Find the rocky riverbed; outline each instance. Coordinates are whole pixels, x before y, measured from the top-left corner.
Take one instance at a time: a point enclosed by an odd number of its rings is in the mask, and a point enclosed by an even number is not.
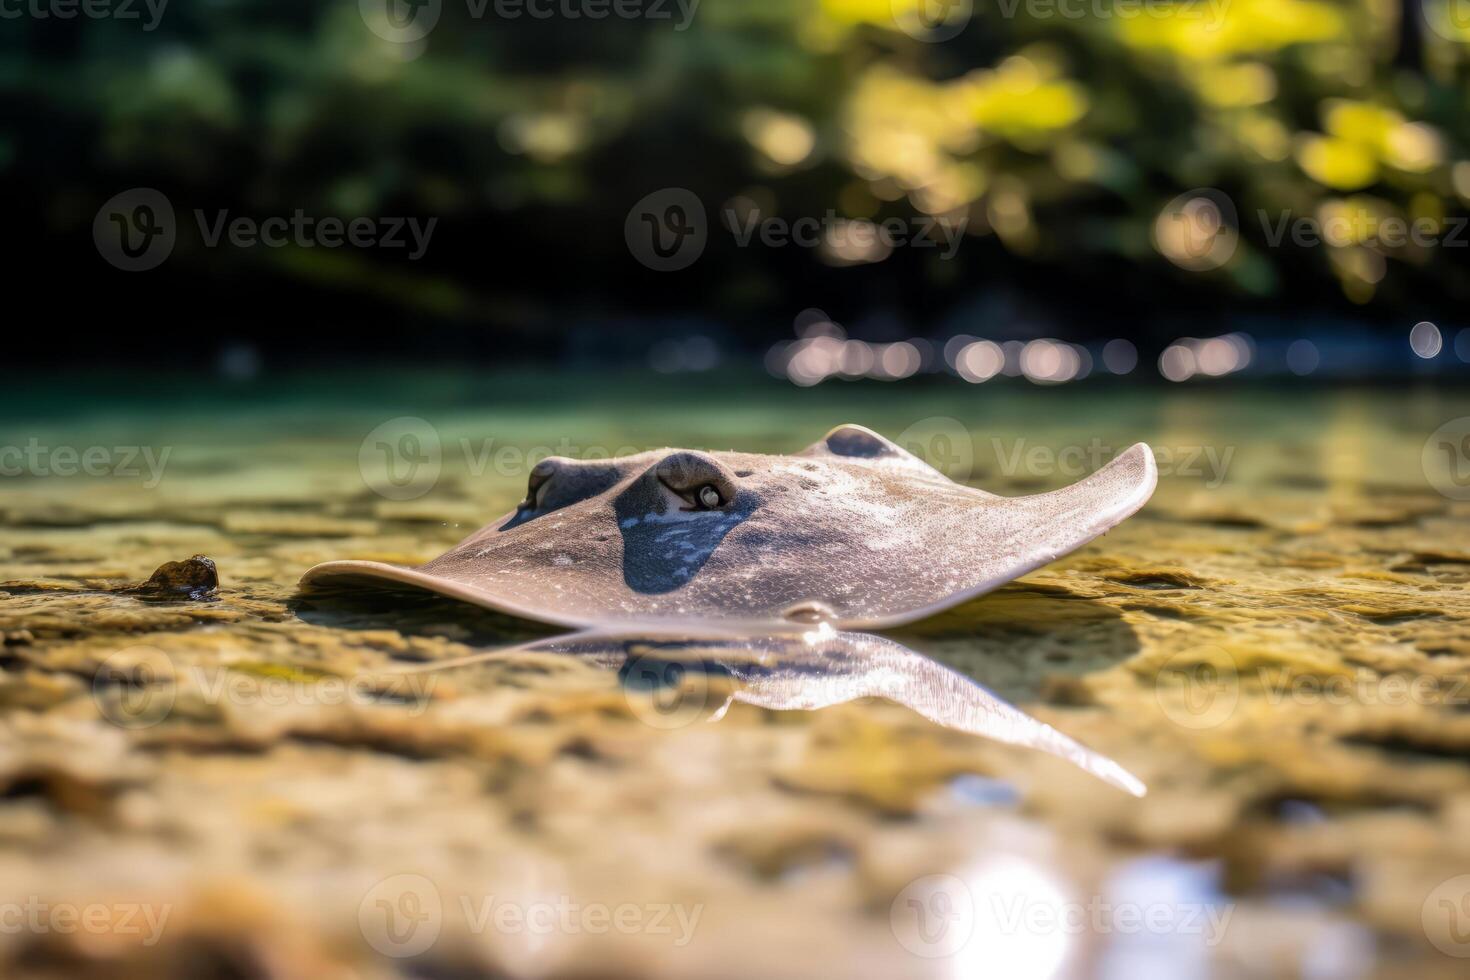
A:
[[[1460,977],[1469,961],[1470,765],[1470,506],[1426,439],[1442,424],[1470,413],[1470,400],[1438,393],[1317,392],[1292,398],[1234,393],[983,392],[938,387],[879,401],[856,388],[772,389],[760,407],[722,402],[720,390],[630,388],[530,407],[513,385],[464,380],[319,400],[284,394],[180,407],[166,396],[54,413],[18,406],[0,443],[43,451],[0,484],[0,972],[13,977],[1001,977],[1164,976]],[[669,724],[649,692],[597,663],[532,650],[461,662],[551,632],[443,599],[377,594],[299,595],[294,584],[307,566],[336,557],[422,562],[516,503],[538,451],[584,455],[671,445],[792,451],[843,420],[910,437],[963,479],[1004,494],[1058,487],[1137,439],[1160,450],[1161,488],[1142,514],[1075,555],[892,638],[958,670],[1141,777],[1150,793],[1137,800],[1049,756],[948,731],[891,702],[862,701],[814,711],[774,711],[710,696]],[[146,445],[162,467],[123,469],[124,449]]]

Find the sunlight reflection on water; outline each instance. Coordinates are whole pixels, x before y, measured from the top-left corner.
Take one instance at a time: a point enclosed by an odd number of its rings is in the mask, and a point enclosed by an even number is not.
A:
[[[1006,977],[1010,980],[1048,980],[1057,975],[1071,952],[1075,941],[1065,928],[1057,928],[1069,899],[1052,874],[1030,859],[1007,856],[992,859],[965,874],[965,883],[974,897],[976,914],[974,935],[953,962],[952,978],[960,980],[982,976]]]

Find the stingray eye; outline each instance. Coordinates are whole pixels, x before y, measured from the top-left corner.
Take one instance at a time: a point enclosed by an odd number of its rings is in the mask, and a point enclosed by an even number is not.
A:
[[[507,529],[518,526],[541,516],[591,499],[611,488],[638,466],[647,466],[646,461],[633,457],[608,460],[581,461],[562,457],[548,457],[537,462],[528,475],[526,495],[518,504],[514,517],[501,527]]]
[[[528,479],[527,493],[525,499],[520,502],[518,508],[524,510],[533,510],[538,508],[546,486],[558,468],[556,461],[550,457],[537,463],[530,472]]]
[[[682,501],[682,509],[700,511],[717,509],[730,503],[736,497],[737,485],[735,476],[726,466],[714,458],[702,453],[685,451],[672,454],[661,461],[654,470],[657,480]]]

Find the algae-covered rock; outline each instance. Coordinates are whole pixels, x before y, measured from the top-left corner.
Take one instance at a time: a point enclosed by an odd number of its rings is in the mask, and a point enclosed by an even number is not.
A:
[[[201,600],[210,597],[219,589],[218,571],[213,560],[203,555],[195,555],[188,559],[163,563],[144,583],[132,590],[133,594],[148,598]]]

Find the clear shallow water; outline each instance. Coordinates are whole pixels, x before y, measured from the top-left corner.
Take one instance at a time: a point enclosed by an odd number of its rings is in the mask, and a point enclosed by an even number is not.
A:
[[[120,892],[177,911],[158,944],[121,943],[106,962],[159,972],[184,944],[271,943],[299,967],[558,974],[739,975],[966,976],[1004,962],[1006,976],[1453,975],[1455,865],[1468,866],[1457,817],[1470,793],[1470,736],[1455,689],[1470,663],[1468,512],[1430,434],[1470,409],[1452,393],[1250,389],[831,384],[804,391],[763,379],[425,374],[401,380],[283,377],[241,387],[183,378],[119,388],[103,380],[15,390],[6,403],[0,445],[30,453],[20,474],[3,478],[0,621],[9,658],[0,697],[14,752],[11,799],[0,810],[11,887],[83,902]],[[1069,483],[1135,440],[1160,451],[1161,489],[1143,513],[1085,550],[975,603],[894,635],[903,645],[956,669],[1143,778],[1151,793],[1137,801],[1045,755],[943,730],[904,708],[872,701],[792,713],[735,700],[718,723],[648,724],[648,697],[601,668],[542,653],[441,673],[432,689],[334,688],[325,681],[450,660],[544,632],[446,602],[403,598],[307,603],[292,588],[304,568],[331,557],[424,561],[518,500],[535,458],[675,446],[792,451],[848,420],[916,446],[957,477],[1005,494]],[[487,898],[527,906],[664,906],[688,931],[593,929],[583,917],[544,933],[485,925]],[[223,587],[214,603],[148,603],[110,590],[196,552],[217,560]],[[371,909],[433,906],[439,935],[412,959]],[[173,682],[91,685],[99,665],[154,664],[160,654]],[[155,688],[173,693],[157,722],[130,728],[115,698]],[[23,935],[0,948],[9,966],[37,953]]]

